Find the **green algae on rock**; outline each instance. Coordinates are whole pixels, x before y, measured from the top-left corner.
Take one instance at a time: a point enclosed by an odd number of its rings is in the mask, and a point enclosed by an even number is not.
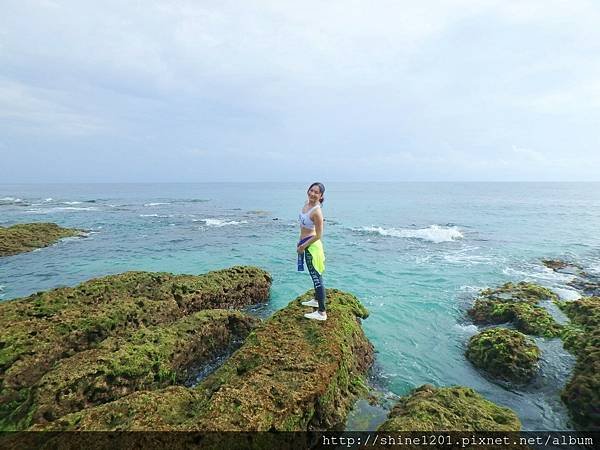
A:
[[[299,303],[310,298],[312,291],[296,299],[252,331],[242,346],[218,369],[195,388],[171,387],[159,391],[135,393],[116,401],[65,416],[49,424],[32,428],[51,430],[101,430],[258,431],[296,431],[312,429],[341,429],[353,402],[366,392],[365,375],[373,360],[373,348],[363,333],[359,318],[367,318],[368,312],[353,295],[328,288],[328,320],[324,322],[312,321],[302,317],[306,309]]]
[[[544,308],[537,305],[538,301],[547,300],[558,301],[557,295],[547,288],[531,283],[520,282],[516,284],[512,283],[507,283],[496,289],[487,289],[481,292],[474,305],[468,312],[469,315],[476,324],[497,324],[511,322],[521,331],[528,334],[550,337],[560,336],[561,327]]]
[[[270,274],[258,268],[238,266],[197,276],[162,273],[131,272],[94,279],[73,288],[60,288],[23,298],[0,303],[0,429],[7,426],[6,419],[12,424],[27,419],[24,413],[31,409],[32,387],[60,360],[96,346],[107,337],[131,332],[137,328],[171,322],[197,311],[215,308],[236,308],[267,300],[271,281]]]
[[[503,328],[490,328],[472,337],[469,341],[466,356],[475,366],[482,369],[493,377],[520,383],[530,380],[537,373],[540,354],[538,347],[523,334],[517,331]]]
[[[59,240],[66,237],[81,236],[83,230],[64,228],[52,223],[29,223],[27,224],[19,224],[8,227],[4,227],[0,226],[0,257],[14,255],[21,253],[27,252],[53,244]]]
[[[239,342],[259,323],[257,319],[237,311],[219,310],[207,310],[198,312],[170,324],[142,328],[127,336],[111,337],[101,342],[96,348],[77,353],[71,357],[60,361],[55,368],[42,377],[33,390],[33,408],[27,416],[35,423],[43,423],[88,407],[112,401],[139,390],[153,390],[184,382],[190,377],[191,371],[201,366],[212,358],[231,348],[235,341]]]
[[[415,390],[408,396],[401,398],[389,414],[388,420],[379,427],[377,431],[388,431],[392,432],[407,431],[520,431],[521,424],[515,413],[507,408],[501,407],[487,400],[471,388],[458,386],[437,388],[430,385],[423,385]]]
[[[578,427],[587,430],[600,431],[600,297],[589,297],[570,302],[561,303],[561,307],[572,322],[571,326],[564,329],[563,338],[565,347],[577,356],[577,360],[573,374],[563,391],[561,397],[569,409]]]
[[[540,301],[548,299],[553,300],[558,300],[557,295],[549,289],[533,283],[523,282],[515,283],[509,282],[496,289],[486,289],[480,293],[481,296],[491,300],[510,300],[516,302],[526,302],[534,304]]]

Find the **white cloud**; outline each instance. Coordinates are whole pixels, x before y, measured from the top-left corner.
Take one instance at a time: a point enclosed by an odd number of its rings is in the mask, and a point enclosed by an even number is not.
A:
[[[291,2],[270,0],[244,2],[229,0],[200,2],[189,0],[126,2],[111,0],[105,2],[8,0],[0,17],[0,62],[4,75],[0,82],[0,112],[3,133],[35,138],[52,134],[64,140],[79,136],[97,136],[98,147],[116,141],[132,155],[178,147],[183,160],[200,165],[209,159],[219,168],[242,158],[268,160],[283,179],[295,172],[285,172],[299,154],[323,162],[323,170],[334,169],[344,161],[368,166],[374,174],[409,166],[414,173],[451,168],[457,175],[484,170],[522,171],[534,165],[580,167],[595,148],[600,105],[600,64],[596,62],[597,44],[600,40],[600,5],[592,0],[425,0],[412,2],[349,0]],[[571,160],[562,156],[570,144]]]
[[[0,78],[0,117],[5,122],[12,122],[21,130],[27,132],[37,131],[37,132],[75,136],[97,134],[106,130],[106,124],[97,118],[80,112],[52,99],[56,93],[45,89],[33,88],[24,84]]]

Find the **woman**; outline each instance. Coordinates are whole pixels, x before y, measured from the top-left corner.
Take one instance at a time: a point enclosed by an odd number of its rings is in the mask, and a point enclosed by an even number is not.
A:
[[[307,192],[308,200],[302,209],[299,216],[300,228],[300,240],[297,246],[298,260],[298,270],[304,270],[303,265],[303,260],[306,259],[306,263],[314,285],[315,295],[315,299],[301,303],[305,306],[310,306],[318,308],[317,310],[304,315],[306,318],[323,321],[327,319],[325,304],[325,290],[322,277],[325,267],[325,258],[321,239],[323,231],[323,215],[321,209],[321,205],[324,201],[323,195],[325,191],[325,187],[322,183],[314,182],[309,188]]]

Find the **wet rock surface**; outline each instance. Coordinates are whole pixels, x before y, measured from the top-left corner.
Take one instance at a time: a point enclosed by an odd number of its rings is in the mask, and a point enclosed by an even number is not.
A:
[[[0,227],[0,257],[14,255],[21,253],[28,252],[39,248],[46,247],[65,237],[82,236],[83,230],[64,228],[52,223],[30,223],[28,224],[20,224],[9,227]]]

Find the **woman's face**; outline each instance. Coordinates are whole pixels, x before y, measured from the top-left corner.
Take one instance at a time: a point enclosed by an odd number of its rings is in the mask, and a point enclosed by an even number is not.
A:
[[[310,188],[308,192],[308,198],[311,202],[312,203],[319,202],[322,196],[322,194],[318,185],[315,185]]]

